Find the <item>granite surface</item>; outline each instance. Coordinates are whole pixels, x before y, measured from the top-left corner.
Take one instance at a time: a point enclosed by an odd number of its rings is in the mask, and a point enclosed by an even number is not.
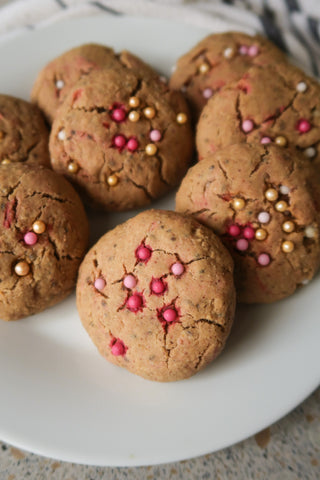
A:
[[[275,424],[252,437],[238,444],[217,452],[185,461],[148,467],[122,468],[97,467],[73,464],[42,457],[22,451],[9,445],[0,442],[0,480],[18,480],[22,479],[39,480],[126,480],[180,479],[187,480],[293,480],[299,479],[308,480],[320,480],[320,475],[320,388],[292,412]]]
[[[308,480],[320,480],[320,388],[292,412],[280,421],[252,437],[228,448],[214,453],[180,462],[145,467],[127,468],[120,468],[98,467],[72,464],[38,456],[21,450],[0,441],[0,480],[20,480],[24,479],[37,480],[108,480],[151,480],[156,479],[211,480],[293,480],[297,479]],[[29,23],[30,19],[17,15],[17,23]],[[63,7],[63,2],[57,1],[51,1],[50,8],[54,5]],[[5,28],[13,28],[14,24],[7,19],[8,24]],[[14,1],[0,0],[0,6]]]

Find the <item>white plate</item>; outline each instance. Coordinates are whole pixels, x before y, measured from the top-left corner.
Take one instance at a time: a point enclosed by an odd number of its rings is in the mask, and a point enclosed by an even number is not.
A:
[[[225,351],[212,365],[189,380],[168,384],[155,383],[144,380],[110,364],[100,357],[81,326],[76,310],[74,296],[41,314],[18,322],[0,322],[0,438],[21,448],[58,459],[81,463],[114,466],[139,465],[175,461],[221,449],[245,438],[274,422],[297,405],[317,387],[320,377],[320,319],[319,276],[310,285],[288,299],[269,306],[242,307],[238,310],[236,323]],[[118,50],[127,47],[168,75],[174,60],[209,32],[191,26],[158,20],[103,16],[64,22],[38,31],[31,32],[0,45],[1,68],[0,92],[27,98],[37,71],[50,59],[63,51],[81,43],[94,41],[112,45]],[[111,227],[133,214],[94,216],[94,239]],[[154,205],[164,208],[173,207],[173,197],[169,197]]]

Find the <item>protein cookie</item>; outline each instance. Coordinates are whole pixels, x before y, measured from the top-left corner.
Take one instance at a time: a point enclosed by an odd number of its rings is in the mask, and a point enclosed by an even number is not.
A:
[[[176,207],[177,211],[192,215],[199,221],[212,229],[221,239],[229,250],[235,262],[235,281],[239,301],[248,303],[257,302],[272,302],[291,295],[298,287],[308,283],[319,268],[320,256],[319,234],[320,210],[319,180],[311,164],[295,152],[272,145],[267,146],[239,144],[223,149],[203,160],[189,170],[181,185],[176,197]]]
[[[197,120],[204,106],[213,94],[229,83],[240,79],[247,70],[253,65],[263,66],[277,62],[286,62],[285,54],[272,43],[260,35],[251,36],[240,32],[228,32],[226,33],[213,34],[205,38],[179,59],[170,80],[170,87],[174,89],[181,89],[189,101],[195,121]]]
[[[0,95],[0,164],[6,164],[16,162],[21,162],[40,165],[50,166],[50,162],[48,148],[48,140],[49,134],[43,117],[39,109],[35,106],[21,99],[6,95]]]
[[[0,284],[0,318],[4,320],[15,320],[38,312],[58,302],[71,293],[76,281],[77,271],[87,246],[88,238],[88,224],[82,203],[71,185],[64,179],[51,170],[36,166],[17,164],[0,166],[0,269],[1,273]]]
[[[296,148],[315,164],[320,164],[320,89],[319,83],[294,66],[279,63],[263,67],[255,66],[249,69],[245,75],[238,81],[224,88],[208,102],[201,115],[197,128],[197,146],[200,159],[215,151],[228,145],[244,142],[248,143],[275,144],[282,147],[291,146]]]
[[[232,259],[220,241],[212,232],[191,218],[177,213],[157,210],[148,210],[120,225],[103,236],[89,252],[80,267],[77,285],[77,306],[82,323],[102,356],[111,362],[145,378],[158,381],[173,381],[189,377],[203,368],[221,352],[229,334],[233,319],[235,302]]]
[[[132,54],[126,51],[117,54],[110,48],[103,45],[95,44],[85,44],[65,52],[60,56],[54,59],[41,70],[37,77],[32,89],[31,96],[32,101],[37,104],[44,113],[50,124],[53,120],[57,110],[76,82],[87,75],[91,72],[99,71],[103,68],[111,68],[124,67],[130,70],[138,70],[142,68],[144,73],[152,77],[158,77],[158,74],[138,58]]]
[[[50,139],[51,164],[54,170],[65,175],[78,186],[92,205],[107,210],[125,210],[143,206],[167,192],[179,183],[189,165],[193,150],[193,137],[186,103],[181,93],[171,91],[160,82],[149,82],[141,69],[139,75],[131,69],[109,69],[89,75],[74,86],[57,115],[53,124]]]

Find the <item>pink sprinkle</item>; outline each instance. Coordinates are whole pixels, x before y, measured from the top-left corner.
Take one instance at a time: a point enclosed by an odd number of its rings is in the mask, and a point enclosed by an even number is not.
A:
[[[24,235],[24,242],[28,245],[32,245],[36,244],[38,239],[37,235],[33,232],[29,232]]]
[[[142,306],[143,303],[141,295],[140,295],[136,293],[134,294],[127,299],[126,305],[129,310],[133,312],[137,312]]]
[[[150,249],[144,245],[142,245],[138,247],[136,251],[136,256],[140,261],[144,261],[145,262],[149,260],[151,256],[152,252],[151,249]]]
[[[248,249],[249,244],[247,240],[245,239],[238,239],[236,243],[236,248],[240,251],[244,251]]]
[[[177,313],[175,309],[171,308],[167,308],[167,309],[163,311],[162,315],[165,321],[169,323],[170,323],[176,320],[177,317]]]
[[[122,107],[117,107],[112,110],[111,115],[112,120],[113,120],[118,123],[122,122],[125,120],[126,116],[126,112],[124,108]]]
[[[132,152],[137,150],[139,146],[139,144],[136,138],[134,137],[132,137],[128,140],[127,145],[127,149]]]
[[[258,220],[259,222],[264,224],[269,222],[270,220],[270,214],[267,212],[263,211],[258,214]]]
[[[179,262],[175,262],[171,267],[171,272],[176,276],[181,276],[184,271],[185,270],[184,265]]]
[[[242,122],[242,130],[246,133],[248,133],[252,131],[254,127],[254,124],[252,120],[248,119]]]
[[[248,53],[248,47],[244,45],[241,45],[239,48],[239,53],[242,55],[247,55]]]
[[[255,232],[253,228],[248,226],[244,228],[243,233],[244,237],[249,240],[254,238],[255,236]]]
[[[213,94],[213,90],[210,88],[205,88],[202,93],[203,97],[207,99],[211,98]]]
[[[149,136],[150,140],[154,142],[160,141],[162,137],[161,132],[159,130],[153,129],[155,130],[151,130]]]
[[[254,57],[254,56],[258,55],[259,51],[259,47],[256,45],[251,45],[248,49],[248,55],[252,57]]]
[[[230,235],[235,237],[239,235],[241,231],[239,226],[235,224],[234,225],[230,225],[229,229],[228,230],[229,235]]]
[[[270,262],[270,256],[267,254],[265,253],[263,253],[258,256],[258,263],[263,266],[267,266]]]
[[[102,278],[100,277],[101,278],[97,278],[94,283],[94,287],[99,291],[103,290],[106,285],[106,281]]]
[[[151,283],[151,291],[156,294],[160,294],[164,292],[166,287],[164,283],[161,279],[153,279]]]
[[[124,344],[121,340],[118,339],[112,344],[111,349],[111,353],[115,356],[123,356],[126,352],[127,349],[126,348]]]
[[[113,145],[120,149],[121,149],[125,146],[126,142],[126,138],[122,135],[116,135],[113,140]]]
[[[260,141],[261,144],[268,144],[272,142],[271,138],[266,136],[267,137],[262,137]]]
[[[123,284],[126,288],[131,289],[135,287],[137,283],[136,278],[131,274],[124,276]]]
[[[311,129],[311,125],[309,121],[306,119],[300,119],[298,122],[296,127],[299,132],[302,133],[306,133]]]

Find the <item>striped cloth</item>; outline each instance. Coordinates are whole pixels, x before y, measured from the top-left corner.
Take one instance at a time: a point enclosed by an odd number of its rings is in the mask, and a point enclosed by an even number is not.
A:
[[[303,68],[316,76],[320,76],[320,0],[99,0],[95,1],[73,0],[0,0],[0,35],[12,35],[21,29],[32,28],[67,17],[92,14],[97,12],[109,15],[134,14],[140,16],[146,16],[176,19],[217,31],[237,29],[246,31],[250,33],[257,32],[263,33],[290,55]]]

